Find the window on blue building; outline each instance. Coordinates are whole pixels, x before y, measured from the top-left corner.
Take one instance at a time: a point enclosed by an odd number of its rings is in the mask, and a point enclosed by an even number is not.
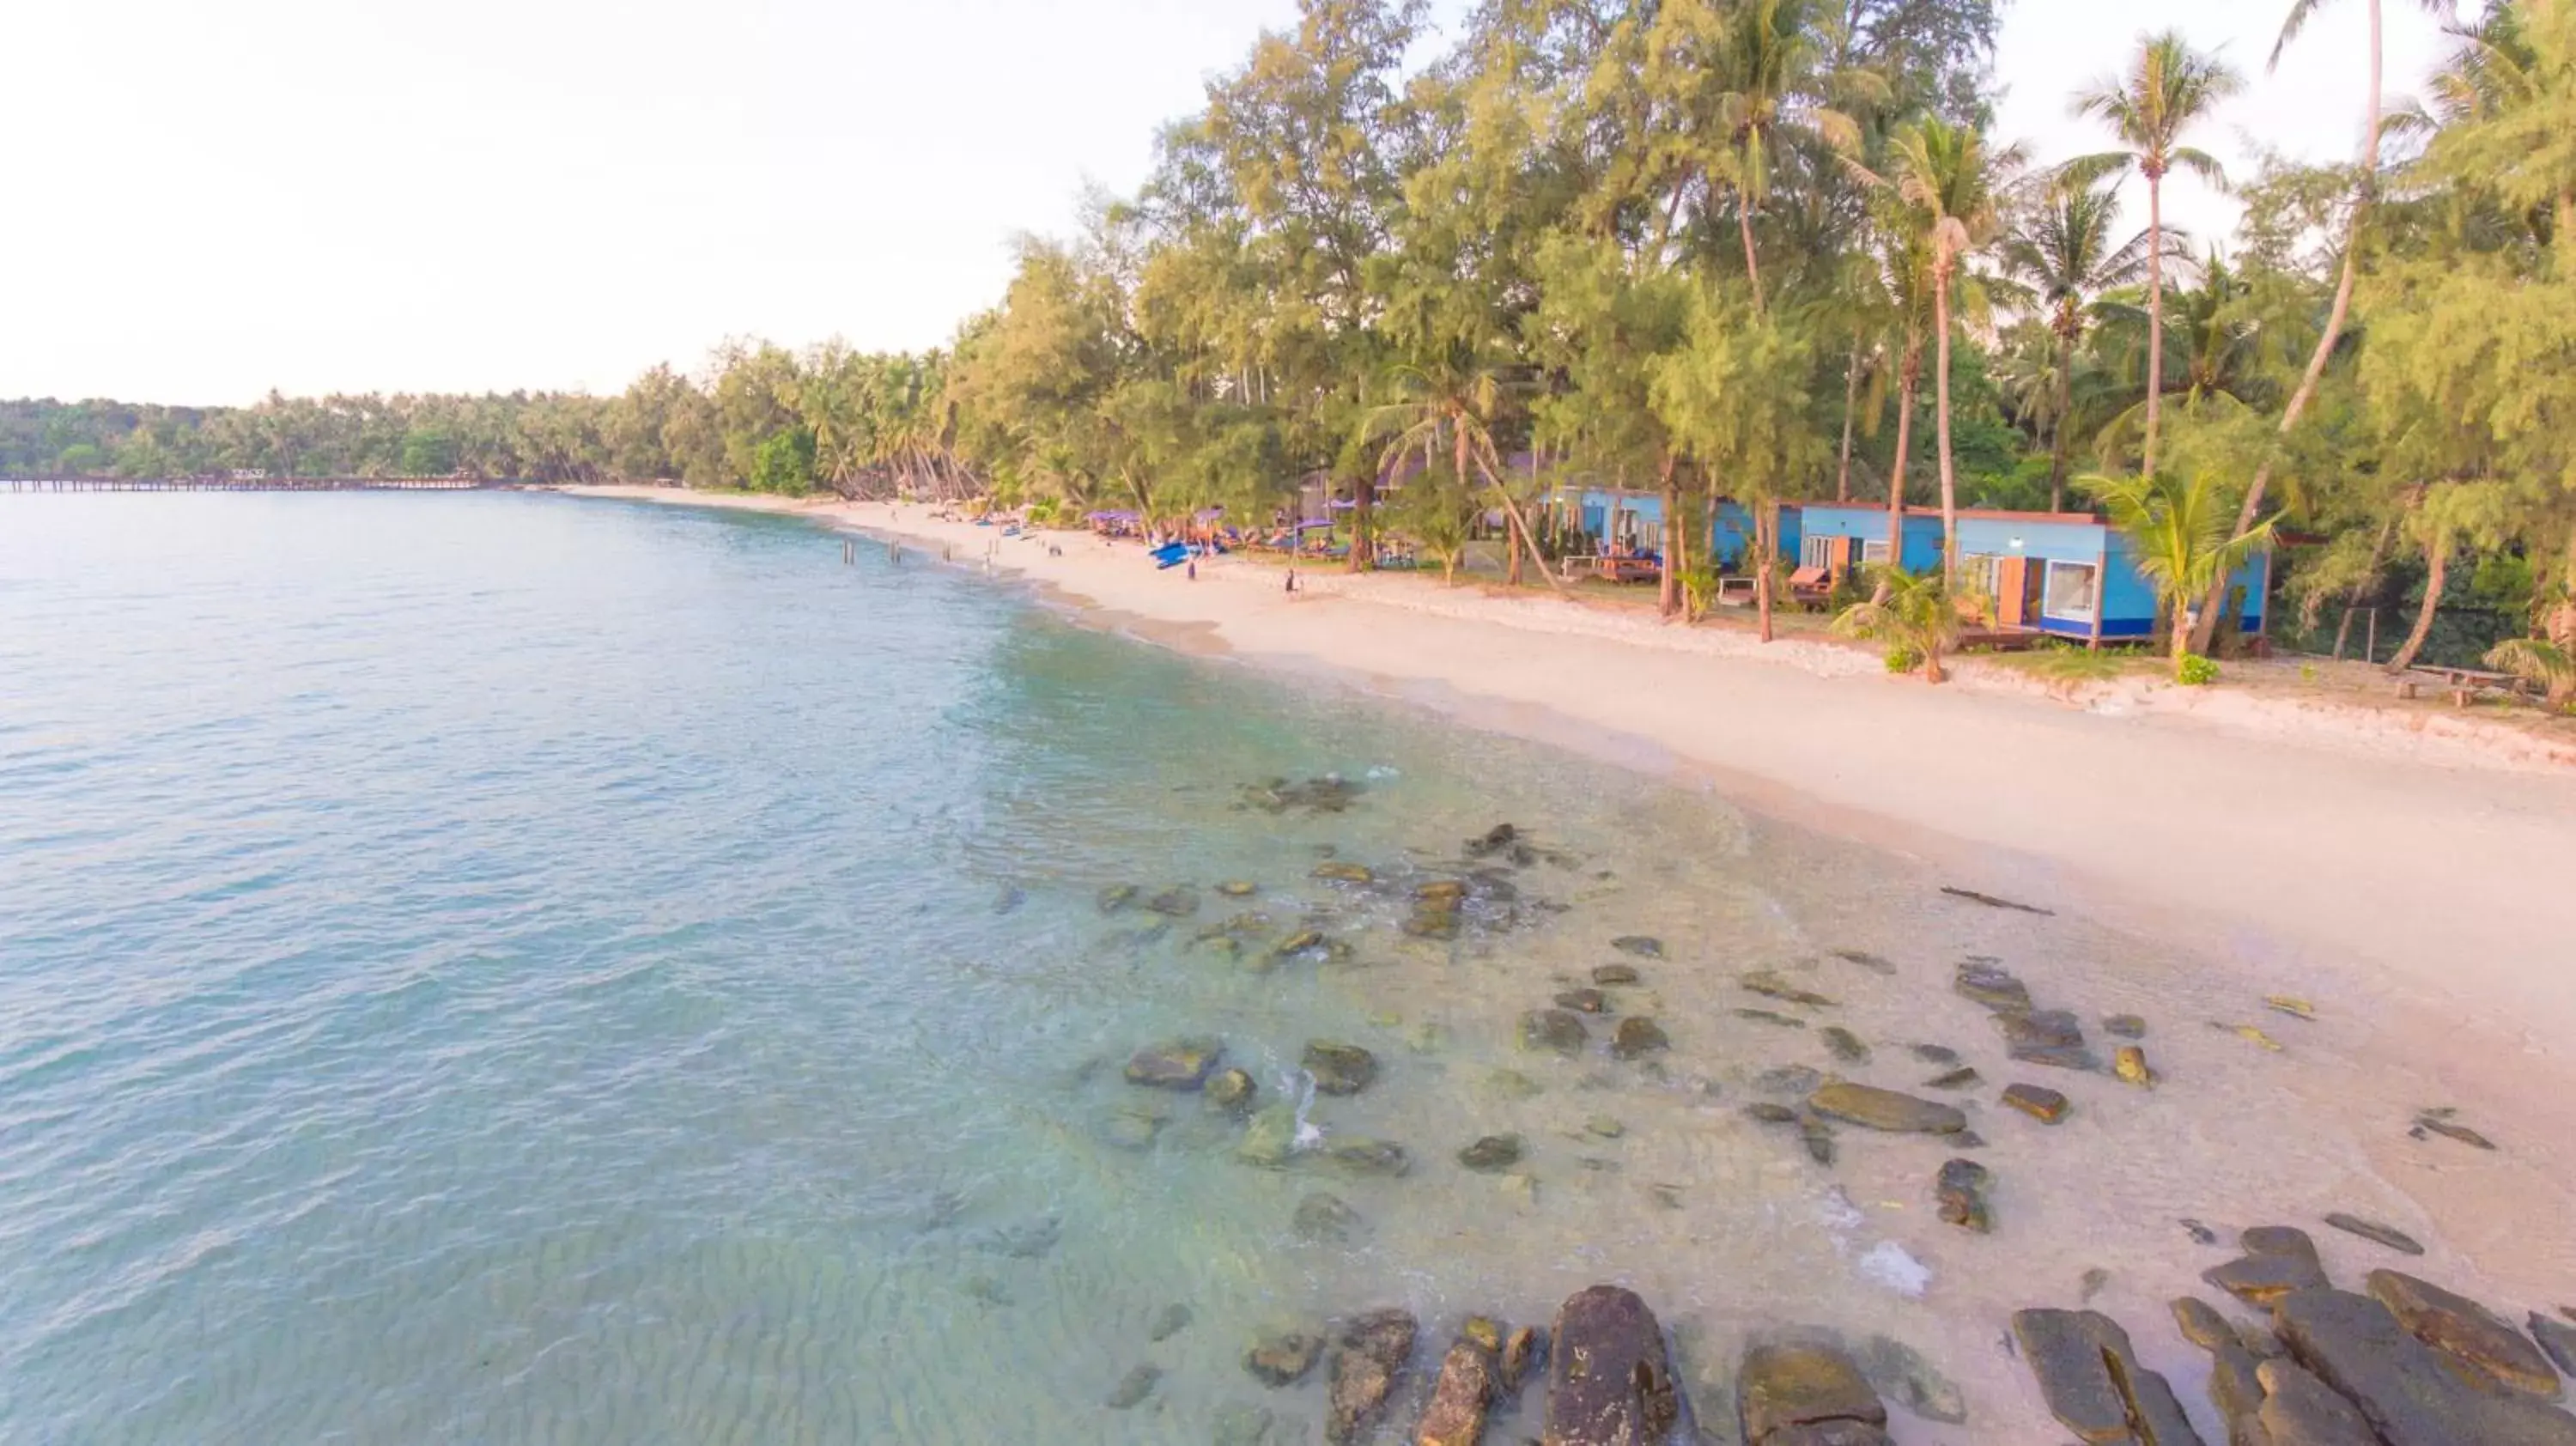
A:
[[[2047,616],[2079,621],[2090,621],[2094,618],[2097,566],[2091,563],[2050,560],[2042,609]]]

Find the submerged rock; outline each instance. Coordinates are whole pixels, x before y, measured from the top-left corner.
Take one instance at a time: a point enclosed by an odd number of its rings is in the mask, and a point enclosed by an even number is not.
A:
[[[1664,947],[1661,940],[1650,936],[1633,935],[1614,938],[1611,942],[1611,947],[1619,952],[1642,958],[1659,959],[1664,958]]]
[[[2213,1307],[2198,1298],[2185,1296],[2174,1299],[2170,1304],[2178,1329],[2185,1339],[2207,1350],[2215,1351],[2232,1346],[2241,1346],[2241,1340],[2235,1326]]]
[[[2116,1322],[2098,1312],[2028,1309],[2013,1315],[2013,1333],[2053,1415],[2087,1443],[2149,1442],[2159,1446],[2201,1446],[2164,1377],[2140,1365],[2128,1337]]]
[[[1363,1218],[1338,1196],[1319,1191],[1300,1200],[1292,1218],[1292,1228],[1301,1239],[1317,1243],[1345,1243],[1363,1226]]]
[[[1644,1016],[1631,1016],[1621,1020],[1614,1032],[1610,1051],[1617,1058],[1631,1060],[1669,1048],[1669,1039],[1654,1019]]]
[[[1469,858],[1483,858],[1512,849],[1518,839],[1518,831],[1513,824],[1506,822],[1495,826],[1484,834],[1466,841],[1464,851]]]
[[[2027,988],[2018,978],[1992,960],[1972,959],[1958,965],[1954,978],[1954,988],[1957,993],[1990,1009],[2025,1014],[2032,1008],[2032,1001]]]
[[[1752,993],[1802,1007],[1839,1007],[1839,1002],[1829,997],[1796,986],[1775,970],[1766,969],[1747,974],[1739,980],[1740,986]]]
[[[1225,897],[1238,899],[1252,896],[1258,892],[1258,885],[1252,882],[1241,880],[1228,880],[1217,884],[1217,891]]]
[[[1249,1120],[1235,1153],[1240,1161],[1258,1166],[1273,1168],[1284,1166],[1295,1151],[1299,1127],[1294,1104],[1281,1100],[1256,1111]]]
[[[1214,1425],[1213,1446],[1273,1446],[1272,1429],[1277,1420],[1266,1407],[1230,1403],[1218,1410]],[[1279,1439],[1284,1442],[1301,1439],[1294,1429]]]
[[[1812,1161],[1818,1165],[1830,1168],[1835,1163],[1836,1153],[1834,1132],[1820,1121],[1808,1119],[1800,1123],[1801,1142]]]
[[[2158,1081],[2158,1076],[2149,1066],[2141,1047],[2134,1045],[2124,1045],[2115,1050],[2114,1072],[2120,1080],[2144,1088],[2152,1088]]]
[[[1755,1076],[1750,1086],[1758,1092],[1775,1094],[1804,1095],[1811,1093],[1825,1081],[1822,1073],[1805,1065],[1786,1065],[1767,1070]]]
[[[1316,1089],[1321,1093],[1340,1096],[1354,1095],[1365,1089],[1376,1077],[1378,1061],[1372,1052],[1360,1046],[1325,1040],[1308,1041],[1301,1059],[1301,1066],[1314,1080]]]
[[[1592,979],[1596,985],[1609,986],[1635,985],[1641,982],[1640,972],[1632,966],[1624,964],[1610,964],[1597,967],[1592,971]]]
[[[1546,1446],[1661,1446],[1679,1418],[1680,1401],[1661,1326],[1640,1297],[1620,1287],[1597,1284],[1571,1296],[1559,1310],[1551,1334],[1545,1434]]]
[[[1201,906],[1200,896],[1195,889],[1185,885],[1165,889],[1145,901],[1145,908],[1164,917],[1179,918],[1196,914]]]
[[[2280,1337],[2296,1361],[2354,1404],[2385,1446],[2449,1446],[2470,1442],[2483,1446],[2563,1446],[2576,1441],[2576,1420],[2527,1394],[2480,1384],[2450,1363],[2445,1355],[2409,1334],[2385,1305],[2371,1297],[2330,1289],[2295,1291],[2282,1299],[2276,1317]]]
[[[1753,1008],[1737,1008],[1731,1012],[1737,1017],[1757,1022],[1772,1024],[1791,1028],[1804,1029],[1808,1027],[1808,1020],[1765,1009]]]
[[[1784,1442],[1817,1439],[1796,1434],[1800,1428],[1826,1428],[1840,1424],[1882,1428],[1888,1422],[1885,1407],[1859,1367],[1841,1352],[1820,1345],[1761,1345],[1748,1352],[1736,1377],[1739,1424],[1748,1446],[1777,1446]]]
[[[2106,1016],[2102,1021],[2102,1027],[2106,1033],[2119,1038],[2135,1040],[2145,1037],[2147,1030],[2146,1022],[2139,1016],[2132,1014]]]
[[[1328,860],[1316,865],[1310,872],[1310,877],[1320,880],[1363,885],[1374,883],[1375,873],[1367,866],[1343,860]]]
[[[1897,966],[1892,961],[1870,952],[1856,949],[1835,949],[1830,951],[1833,957],[1868,969],[1881,975],[1892,976],[1897,972]]]
[[[1983,1084],[1983,1076],[1976,1068],[1968,1066],[1962,1066],[1943,1073],[1924,1083],[1923,1088],[1947,1090],[1964,1090],[1976,1088]]]
[[[1163,1372],[1152,1364],[1141,1364],[1130,1370],[1104,1401],[1108,1408],[1114,1410],[1127,1410],[1143,1402],[1153,1391]]]
[[[2255,1369],[2256,1406],[2252,1413],[2264,1436],[2265,1446],[2378,1446],[2378,1440],[2359,1408],[2319,1380],[2314,1374],[2287,1360],[2262,1361]]]
[[[2389,1310],[2409,1334],[2503,1386],[2550,1400],[2558,1399],[2561,1389],[2553,1365],[2511,1324],[2477,1302],[2410,1275],[2386,1269],[2371,1272],[2365,1284],[2369,1294]]]
[[[1320,1336],[1302,1330],[1290,1329],[1267,1332],[1257,1339],[1244,1358],[1245,1369],[1257,1379],[1274,1388],[1286,1387],[1302,1379],[1321,1356],[1325,1343]]]
[[[2529,1330],[2545,1354],[2552,1360],[2563,1375],[2576,1379],[2576,1328],[2536,1311],[2529,1314],[2527,1323]]]
[[[1328,1144],[1324,1152],[1325,1159],[1334,1168],[1350,1175],[1392,1177],[1403,1176],[1409,1169],[1409,1156],[1401,1145],[1389,1141],[1367,1138],[1350,1138]]]
[[[1902,1133],[1956,1134],[1967,1128],[1964,1114],[1954,1107],[1867,1085],[1839,1081],[1821,1087],[1809,1097],[1808,1108],[1819,1115],[1877,1130]]]
[[[1745,1107],[1744,1113],[1758,1123],[1773,1125],[1795,1123],[1799,1117],[1795,1110],[1780,1104],[1768,1102],[1756,1102]]]
[[[2338,1212],[2325,1215],[2324,1223],[2336,1229],[2355,1235],[2406,1255],[2420,1256],[2425,1253],[2423,1246],[2411,1237],[2387,1225],[2348,1214]]]
[[[1978,1233],[1988,1233],[1992,1227],[1991,1210],[1987,1195],[1992,1179],[1991,1173],[1978,1162],[1962,1158],[1955,1158],[1943,1164],[1936,1180],[1936,1195],[1939,1219]]]
[[[1462,1149],[1457,1157],[1460,1164],[1469,1170],[1484,1173],[1498,1173],[1518,1163],[1525,1153],[1524,1141],[1517,1133],[1483,1137]]]
[[[2254,1227],[2244,1231],[2239,1241],[2248,1254],[2239,1259],[2204,1271],[2202,1279],[2250,1305],[2269,1309],[2292,1291],[2321,1288],[2329,1284],[2312,1240],[2303,1232],[2291,1227]]]
[[[1518,1028],[1519,1045],[1523,1050],[1548,1051],[1570,1055],[1581,1052],[1588,1040],[1588,1034],[1580,1017],[1571,1011],[1560,1009],[1530,1011],[1521,1017]]]
[[[1499,1389],[1505,1395],[1517,1392],[1532,1367],[1537,1364],[1544,1349],[1544,1339],[1534,1327],[1523,1326],[1510,1332],[1505,1339],[1499,1362]]]
[[[1890,1337],[1881,1335],[1865,1340],[1856,1357],[1863,1372],[1880,1397],[1896,1401],[1918,1417],[1945,1424],[1963,1424],[1969,1419],[1963,1391],[1917,1350]]]
[[[1948,1066],[1955,1066],[1961,1063],[1963,1057],[1954,1049],[1937,1044],[1917,1043],[1909,1046],[1910,1053],[1917,1059],[1925,1063]]]
[[[1134,884],[1121,884],[1103,888],[1096,897],[1096,904],[1102,914],[1113,914],[1131,905],[1141,891]]]
[[[2009,1056],[2018,1061],[2081,1070],[2097,1070],[2100,1060],[2087,1048],[2077,1019],[2071,1011],[2053,1010],[2020,1013],[2008,1012],[1996,1014],[1996,1022],[2004,1036]]]
[[[1382,1409],[1412,1351],[1419,1325],[1411,1312],[1393,1308],[1365,1315],[1344,1328],[1332,1358],[1327,1407],[1326,1440],[1336,1446],[1357,1440]]]
[[[1841,1026],[1828,1026],[1821,1031],[1821,1036],[1829,1051],[1840,1061],[1856,1064],[1865,1063],[1872,1057],[1868,1045],[1850,1030]]]
[[[1247,1112],[1252,1108],[1257,1092],[1257,1085],[1248,1073],[1239,1069],[1226,1069],[1211,1076],[1203,1088],[1203,1097],[1210,1106],[1228,1111]]]
[[[1509,1102],[1523,1101],[1543,1095],[1545,1087],[1519,1071],[1508,1069],[1496,1069],[1484,1076],[1482,1087],[1484,1092],[1497,1099]]]
[[[2414,1128],[2416,1132],[2430,1132],[2483,1151],[2494,1151],[2497,1147],[2488,1137],[2443,1115],[2428,1113],[2418,1116]]]
[[[1499,1372],[1493,1348],[1473,1340],[1462,1339],[1454,1343],[1444,1359],[1432,1396],[1412,1438],[1417,1446],[1481,1446],[1488,1408],[1497,1393]]]
[[[1159,1343],[1188,1328],[1194,1321],[1194,1311],[1184,1303],[1172,1303],[1159,1312],[1149,1328],[1149,1335],[1152,1342]]]
[[[1580,988],[1557,993],[1553,1002],[1558,1007],[1583,1013],[1600,1014],[1607,1012],[1608,1007],[1607,996],[1598,988]]]
[[[1125,1077],[1131,1084],[1186,1091],[1199,1090],[1207,1081],[1222,1056],[1222,1044],[1210,1039],[1180,1039],[1147,1046],[1135,1052],[1125,1067]]]
[[[2007,1087],[2001,1098],[2002,1104],[2020,1111],[2046,1124],[2055,1125],[2065,1118],[2071,1107],[2067,1097],[2056,1091],[2037,1086],[2016,1083]]]

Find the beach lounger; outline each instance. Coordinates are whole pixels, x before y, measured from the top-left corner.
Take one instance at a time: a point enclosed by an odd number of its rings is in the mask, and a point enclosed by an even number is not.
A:
[[[1832,588],[1830,569],[1821,566],[1801,568],[1793,572],[1789,580],[1789,588],[1792,601],[1800,605],[1822,605],[1831,594]]]

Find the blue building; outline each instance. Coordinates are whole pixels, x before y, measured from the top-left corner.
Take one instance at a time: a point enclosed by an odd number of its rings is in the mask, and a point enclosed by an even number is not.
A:
[[[2136,566],[2128,538],[2090,514],[2019,512],[1971,509],[1957,513],[1962,577],[1993,599],[1996,626],[2088,640],[2146,639],[2155,633],[2158,607],[2154,589]],[[1885,507],[1868,504],[1806,503],[1782,505],[1781,550],[1802,569],[1821,568],[1837,579],[1856,566],[1886,562],[1888,517]],[[1911,572],[1929,571],[1940,566],[1943,529],[1938,509],[1909,508],[1902,519],[1901,565]],[[2247,635],[2263,632],[2272,563],[2268,551],[2249,558],[2231,578],[2231,594],[2241,597],[2240,627]],[[1741,563],[1750,516],[1733,502],[1721,502],[1712,523],[1712,553],[1728,566]]]

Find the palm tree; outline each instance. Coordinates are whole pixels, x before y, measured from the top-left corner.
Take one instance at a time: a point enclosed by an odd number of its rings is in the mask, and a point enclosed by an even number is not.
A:
[[[2170,170],[2180,165],[2217,187],[2225,187],[2224,171],[2212,156],[2181,141],[2184,134],[2242,88],[2242,77],[2216,57],[2195,52],[2177,31],[2143,37],[2127,75],[2107,78],[2074,98],[2073,113],[2105,122],[2124,149],[2079,159],[2067,167],[2069,178],[2080,184],[2135,169],[2147,180],[2149,199],[2149,233],[2162,237],[2161,183]],[[2154,472],[2162,385],[2162,288],[2161,247],[2151,245],[2147,257],[2147,284],[2151,317],[2146,420],[2142,472]]]
[[[2049,509],[2062,508],[2071,433],[2066,423],[2073,410],[2073,375],[2077,349],[2103,293],[2135,283],[2149,265],[2160,238],[2151,229],[2114,244],[2120,207],[2115,188],[2097,183],[2053,185],[2040,205],[2021,217],[2003,244],[2004,268],[2033,291],[2056,343]]]
[[[2170,611],[2171,647],[2177,674],[2192,651],[2190,605],[2215,579],[2223,586],[2249,555],[2270,542],[2271,522],[2246,532],[2231,532],[2222,484],[2216,472],[2203,468],[2182,479],[2153,473],[2124,477],[2086,476],[2077,485],[2103,505],[2111,524],[2130,540],[2135,566],[2156,591],[2161,607]]]
[[[1491,432],[1491,422],[1500,407],[1504,385],[1500,374],[1490,368],[1443,363],[1427,366],[1405,365],[1395,368],[1389,378],[1400,399],[1371,409],[1361,421],[1363,437],[1388,437],[1377,466],[1380,474],[1410,452],[1432,455],[1445,444],[1459,486],[1479,477],[1505,513],[1509,532],[1507,583],[1519,586],[1523,553],[1536,563],[1541,577],[1560,592],[1564,587],[1538,554],[1535,536],[1518,505]]]
[[[1717,102],[1717,122],[1726,135],[1741,237],[1755,312],[1763,310],[1763,292],[1751,217],[1769,196],[1775,154],[1781,145],[1805,139],[1846,160],[1860,142],[1859,123],[1826,101],[1835,90],[1883,97],[1886,85],[1872,72],[1854,69],[1828,73],[1816,35],[1815,0],[1743,0],[1725,25],[1719,62],[1725,88]]]
[[[2367,0],[2369,46],[2367,96],[2364,118],[2358,195],[2348,219],[2338,283],[2324,326],[2300,382],[2286,406],[2275,435],[2285,438],[2298,424],[2315,395],[2347,321],[2356,284],[2360,232],[2376,194],[2383,123],[2383,10],[2381,0]],[[2293,0],[2266,67],[2275,70],[2287,49],[2326,0]],[[2258,466],[2239,510],[2238,531],[2250,530],[2262,510],[2273,465],[2268,455]],[[2202,621],[2193,638],[2194,648],[2206,649],[2223,602],[2224,578],[2215,583],[2202,609]],[[2453,0],[2417,0],[2426,13],[2449,15],[2455,8]]]
[[[1890,468],[1888,515],[1889,561],[1900,560],[1906,477],[1910,456],[1912,419],[1921,370],[1923,333],[1931,310],[1931,254],[1922,234],[1909,225],[1893,224],[1881,228],[1883,256],[1879,260],[1880,289],[1889,304],[1881,316],[1898,337],[1896,372],[1898,398],[1896,431]]]
[[[1888,643],[1892,654],[1910,658],[1927,682],[1938,684],[1947,678],[1940,659],[1964,631],[1964,619],[1941,572],[1914,574],[1892,565],[1881,570],[1874,598],[1846,609],[1832,622],[1835,632]]]
[[[1992,241],[2002,224],[1996,198],[2001,182],[2023,162],[2018,147],[1990,153],[1980,131],[1928,116],[1901,130],[1892,140],[1888,162],[1894,186],[1928,252],[1937,346],[1936,410],[1944,531],[1943,575],[1954,566],[1956,547],[1956,495],[1951,430],[1950,368],[1952,287],[1964,256]],[[1902,563],[1901,515],[1890,517],[1889,561]]]

